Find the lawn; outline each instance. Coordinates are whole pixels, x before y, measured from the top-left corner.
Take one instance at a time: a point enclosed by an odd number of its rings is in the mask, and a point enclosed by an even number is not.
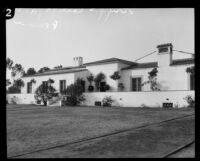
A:
[[[7,105],[7,142],[8,156],[11,156],[32,151],[66,143],[72,142],[80,139],[97,136],[121,130],[135,127],[151,123],[163,121],[169,119],[183,116],[195,113],[193,109],[169,109],[147,108],[129,108],[109,107],[105,108],[95,107],[46,107],[31,105]]]

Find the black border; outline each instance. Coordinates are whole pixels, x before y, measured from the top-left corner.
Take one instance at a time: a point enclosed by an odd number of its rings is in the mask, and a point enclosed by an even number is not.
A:
[[[0,32],[1,38],[1,49],[3,56],[1,55],[2,62],[0,63],[1,67],[1,75],[2,79],[0,79],[1,82],[0,89],[2,97],[0,98],[5,98],[6,94],[6,83],[5,79],[6,75],[6,58],[6,28],[5,19],[3,14],[3,10],[8,7],[11,8],[194,8],[195,10],[195,53],[197,54],[195,57],[195,70],[198,70],[198,60],[199,54],[197,48],[198,48],[197,41],[198,29],[199,27],[197,21],[199,19],[198,12],[197,1],[191,0],[183,1],[185,0],[178,0],[174,1],[170,0],[152,0],[147,2],[143,0],[138,1],[127,1],[129,2],[121,1],[115,1],[108,3],[108,1],[102,2],[104,1],[83,1],[79,2],[75,1],[49,1],[45,3],[40,1],[35,1],[31,0],[27,1],[12,1],[14,2],[4,0],[3,2],[0,2],[1,10],[1,19],[0,25],[1,25],[0,29],[1,33]],[[0,123],[1,127],[0,138],[1,139],[0,144],[2,147],[0,153],[1,158],[7,159],[7,151],[6,122],[6,99],[0,99],[1,105],[1,109],[0,116],[1,120]],[[198,107],[198,103],[196,100],[195,117],[195,159],[200,157],[199,139],[200,133],[199,135],[198,123],[200,111]],[[195,96],[198,97],[198,83],[195,83],[196,88],[195,89]],[[196,73],[195,82],[198,82],[198,77]]]

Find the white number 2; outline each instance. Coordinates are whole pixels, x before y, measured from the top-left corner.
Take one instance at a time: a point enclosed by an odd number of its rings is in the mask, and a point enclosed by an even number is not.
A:
[[[6,17],[11,17],[12,16],[11,13],[11,9],[7,8],[9,9],[6,9]]]

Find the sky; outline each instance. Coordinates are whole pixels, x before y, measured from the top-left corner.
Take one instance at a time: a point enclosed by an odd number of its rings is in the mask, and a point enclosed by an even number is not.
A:
[[[37,71],[42,67],[47,66],[51,68],[60,65],[64,67],[73,65],[73,57],[79,56],[83,57],[83,62],[85,63],[114,57],[131,61],[134,61],[139,58],[152,52],[157,50],[156,46],[165,43],[173,43],[174,49],[194,53],[194,9],[190,8],[146,9],[133,8],[127,9],[66,9],[16,9],[14,18],[7,20],[6,25],[6,39],[7,57],[11,58],[16,63],[20,63],[26,70],[31,67],[34,67]],[[151,61],[155,61],[156,54],[154,54],[142,60],[146,62]],[[182,58],[190,56],[186,54],[175,53],[173,58]]]

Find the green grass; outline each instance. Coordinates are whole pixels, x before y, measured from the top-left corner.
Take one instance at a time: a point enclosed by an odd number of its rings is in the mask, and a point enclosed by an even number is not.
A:
[[[48,107],[29,105],[7,105],[7,142],[8,156],[11,156],[36,150],[61,144],[67,143],[84,138],[97,136],[121,130],[135,127],[150,123],[163,121],[168,119],[195,113],[193,109],[165,109],[143,108],[125,108],[109,107],[105,108],[95,107]]]

